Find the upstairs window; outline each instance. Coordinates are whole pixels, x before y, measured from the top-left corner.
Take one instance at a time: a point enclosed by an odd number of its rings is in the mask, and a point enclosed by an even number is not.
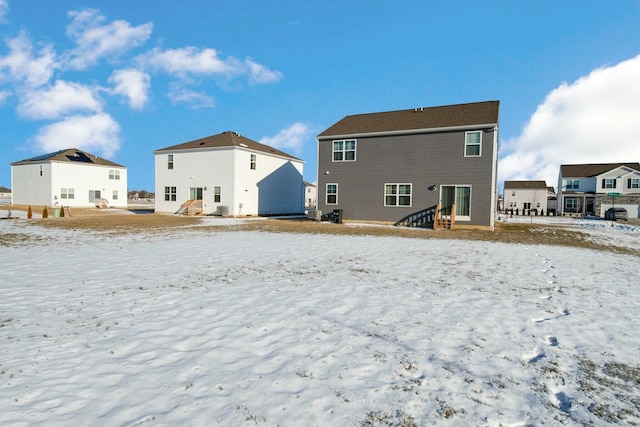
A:
[[[39,170],[39,175],[42,176],[43,176],[43,167],[44,166],[40,165]]]
[[[566,189],[569,190],[575,189],[579,189],[579,180],[575,179],[568,179],[566,182]]]
[[[385,206],[411,206],[411,184],[385,184]]]
[[[465,157],[473,157],[481,155],[481,139],[482,131],[474,131],[472,132],[465,132]]]
[[[338,184],[333,183],[329,184],[330,183],[326,184],[326,204],[329,205],[335,205],[337,204],[338,194]]]
[[[112,180],[120,180],[120,170],[114,170],[110,169],[109,172],[109,179]]]
[[[250,157],[250,168],[251,170],[255,170],[256,168],[256,156],[255,154],[251,154]]]
[[[333,152],[333,161],[356,161],[356,140],[340,140],[338,141],[333,141],[332,154]]]
[[[167,163],[168,169],[173,169],[174,167],[174,158],[173,154],[169,154],[167,159],[168,161]]]
[[[174,186],[166,186],[165,189],[165,201],[176,201],[177,199],[177,194],[176,187]]]
[[[602,188],[605,189],[615,189],[616,187],[616,179],[614,178],[604,178],[606,179],[602,179]]]
[[[638,178],[629,178],[627,182],[628,182],[627,188],[632,189],[639,189],[640,187],[640,179]]]

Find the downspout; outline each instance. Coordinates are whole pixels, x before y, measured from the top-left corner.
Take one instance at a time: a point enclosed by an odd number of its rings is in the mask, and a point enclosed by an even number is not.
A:
[[[492,182],[490,212],[490,227],[493,232],[495,228],[495,218],[497,206],[497,186],[498,152],[498,128],[497,123],[494,127],[493,143],[492,174]]]

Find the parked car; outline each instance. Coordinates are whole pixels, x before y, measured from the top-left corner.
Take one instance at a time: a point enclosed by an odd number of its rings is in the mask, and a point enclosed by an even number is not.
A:
[[[628,219],[628,212],[623,208],[613,208],[613,207],[606,210],[604,215],[605,219],[610,220],[623,220],[627,221]]]

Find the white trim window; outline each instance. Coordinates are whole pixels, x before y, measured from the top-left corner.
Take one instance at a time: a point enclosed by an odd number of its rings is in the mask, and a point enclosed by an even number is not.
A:
[[[412,184],[408,183],[404,183],[400,184],[393,183],[391,184],[385,184],[385,191],[384,206],[397,206],[404,207],[412,205]]]
[[[477,157],[481,156],[481,151],[482,131],[469,131],[465,133],[465,157]]]
[[[214,203],[220,203],[221,201],[221,187],[219,186],[214,186]]]
[[[334,162],[339,161],[356,161],[356,139],[353,140],[337,140],[332,142],[332,158]]]
[[[118,190],[113,190],[112,193],[112,200],[118,200]]]
[[[566,197],[565,202],[564,210],[567,212],[573,213],[578,212],[579,206],[578,199],[576,198],[567,198]]]
[[[618,181],[614,178],[603,178],[602,181],[602,188],[605,189],[615,189],[616,187],[616,181]]]
[[[338,201],[338,184],[336,183],[327,183],[326,186],[326,204],[329,205],[337,205]]]
[[[568,190],[577,189],[579,189],[579,180],[577,179],[567,179],[566,182],[566,187],[564,187]]]
[[[165,186],[165,201],[177,201],[177,191],[175,186]]]
[[[256,154],[250,154],[250,168],[251,170],[255,170],[256,168]]]
[[[170,169],[174,169],[174,155],[172,154],[168,154],[167,161],[167,168]]]
[[[120,170],[116,170],[110,169],[109,172],[109,179],[112,180],[120,180]]]
[[[632,189],[639,189],[640,187],[640,178],[629,178],[627,188]]]
[[[60,191],[60,198],[63,199],[74,199],[74,188],[61,188]]]

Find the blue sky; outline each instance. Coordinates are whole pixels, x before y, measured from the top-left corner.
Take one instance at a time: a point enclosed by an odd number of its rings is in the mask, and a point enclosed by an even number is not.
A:
[[[555,187],[559,164],[640,161],[640,0],[496,1],[323,1],[240,1],[184,0],[178,3],[149,0],[88,0],[82,1],[0,0],[0,185],[10,186],[10,163],[59,149],[78,147],[129,167],[129,189],[154,189],[153,150],[230,130],[273,146],[305,160],[304,179],[316,180],[316,135],[346,115],[500,99],[500,146],[499,179],[543,179]]]

